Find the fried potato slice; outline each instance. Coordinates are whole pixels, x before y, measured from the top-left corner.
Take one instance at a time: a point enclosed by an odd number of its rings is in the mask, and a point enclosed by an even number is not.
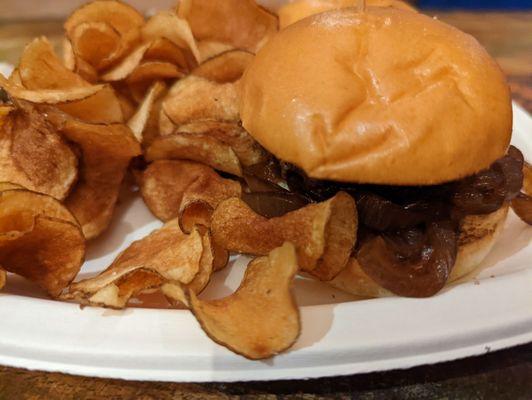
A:
[[[143,83],[148,86],[153,82],[159,80],[166,80],[184,77],[186,73],[173,63],[158,61],[146,61],[139,64],[127,79],[127,83],[132,84],[136,84]]]
[[[165,284],[184,285],[191,284],[202,270],[212,268],[204,264],[212,264],[212,254],[210,254],[210,241],[208,235],[202,237],[197,230],[186,236],[180,229],[178,221],[174,220],[169,222],[143,239],[133,243],[123,252],[117,258],[108,269],[97,276],[71,285],[68,292],[64,298],[94,305],[115,308],[125,308],[130,298],[148,290],[158,289]]]
[[[177,46],[190,52],[192,56],[192,61],[195,63],[199,62],[200,56],[196,41],[193,35],[188,22],[180,17],[173,11],[161,11],[149,19],[142,29],[142,38],[145,42],[154,40],[160,38],[165,38],[169,40]]]
[[[187,51],[177,45],[173,42],[163,37],[160,37],[153,40],[150,45],[144,56],[144,60],[149,61],[161,61],[170,63],[180,68],[180,70],[187,71],[192,67],[187,55]],[[195,61],[191,64],[195,66]]]
[[[205,135],[201,135],[180,133],[167,136],[162,136],[154,139],[152,143],[147,150],[145,156],[148,161],[165,160],[185,160],[194,161],[205,164],[217,170],[229,173],[236,176],[242,176],[242,171],[239,160],[235,153],[230,146],[224,144],[212,137]]]
[[[79,271],[83,262],[85,253],[85,240],[78,223],[66,208],[57,201],[50,197],[25,190],[18,189],[0,192],[0,264],[4,270],[22,276],[31,281],[36,283],[52,297],[57,297],[65,287],[69,285]]]
[[[50,89],[67,89],[79,87],[90,87],[91,85],[75,73],[71,71],[64,66],[56,55],[50,42],[43,36],[34,40],[26,46],[19,62],[18,70],[22,84],[27,89],[33,90]]]
[[[232,122],[222,122],[211,120],[199,120],[181,126],[177,129],[177,133],[183,133],[209,136],[231,147],[234,152],[243,166],[249,166],[257,164],[266,160],[267,154],[263,148],[254,140],[240,124]]]
[[[235,50],[235,48],[233,45],[216,41],[203,40],[197,43],[200,56],[200,62],[202,63],[220,54],[228,51]]]
[[[106,23],[94,21],[92,22],[85,22],[78,25],[74,28],[70,36],[72,43],[75,43],[76,51],[76,57],[81,59],[97,71],[108,66],[118,58],[121,50],[121,35],[112,26]]]
[[[143,143],[143,135],[153,110],[153,106],[156,101],[164,92],[166,87],[163,82],[155,82],[150,89],[135,113],[128,121],[128,126],[131,130],[139,142]]]
[[[14,84],[0,74],[0,88],[4,89],[11,96],[14,98],[40,104],[55,104],[84,99],[93,95],[104,88],[104,85],[95,85],[84,87],[61,89],[30,90],[18,85]]]
[[[12,215],[17,215],[23,210],[30,210],[33,215],[42,215],[71,223],[78,226],[78,222],[71,212],[57,200],[50,196],[30,191],[19,186],[14,188],[5,184],[0,190],[0,220],[4,222],[5,229],[5,223],[9,222]]]
[[[66,89],[92,86],[77,74],[67,69],[56,55],[47,38],[41,37],[31,42],[25,49],[18,68],[22,84],[25,88],[33,90]],[[68,114],[88,122],[97,123],[123,123],[123,117],[118,99],[111,87],[106,86],[94,94],[84,99],[57,105],[59,109]]]
[[[105,86],[103,89],[85,99],[67,103],[58,104],[57,108],[66,113],[85,122],[99,124],[108,124],[123,123],[125,119],[122,110],[121,104],[114,90],[111,86]]]
[[[230,83],[239,80],[254,57],[253,53],[242,50],[230,50],[215,56],[207,60],[202,63],[192,71],[192,75],[200,77],[219,83]]]
[[[67,139],[78,145],[81,150],[80,181],[66,200],[65,203],[79,221],[87,239],[93,239],[102,233],[108,226],[111,220],[122,181],[130,161],[134,157],[141,154],[140,145],[131,132],[125,125],[101,125],[89,124],[76,120],[71,119],[64,122],[61,132]]]
[[[324,281],[332,280],[346,265],[355,243],[357,230],[357,214],[354,199],[346,193],[339,192],[336,196],[322,203],[312,204],[298,210],[288,213],[281,217],[267,219],[255,213],[241,200],[235,198],[224,201],[217,207],[212,216],[211,227],[214,243],[230,251],[263,256],[287,240],[295,244],[301,269]]]
[[[291,290],[293,279],[298,269],[296,254],[293,244],[286,243],[281,247],[273,250],[268,256],[256,259],[249,264],[240,286],[235,293],[225,298],[211,301],[200,300],[193,291],[187,292],[190,307],[205,333],[214,341],[234,352],[250,359],[262,359],[269,358],[290,348],[298,338],[301,330],[299,311]]]
[[[111,0],[107,1],[96,0],[77,9],[64,24],[66,34],[72,43],[74,54],[83,55],[85,61],[98,70],[107,68],[127,54],[140,39],[140,30],[145,22],[144,17],[132,7],[119,1]],[[120,40],[117,42],[117,35]]]
[[[114,67],[101,76],[101,80],[110,82],[119,81],[123,80],[133,73],[133,72],[139,65],[150,46],[150,43],[145,43],[136,47],[133,51],[118,64]]]
[[[170,90],[168,95],[163,104],[163,110],[175,125],[179,126],[195,120],[204,119],[210,119],[220,121],[239,121],[238,100],[238,96],[235,83],[218,84],[196,76],[189,76],[177,82]]]
[[[190,232],[196,220],[192,215],[187,215],[187,209],[192,205],[196,208],[201,208],[200,215],[207,213],[209,221],[212,213],[221,201],[234,197],[241,197],[241,187],[238,182],[220,177],[214,170],[203,164],[185,161],[160,160],[153,163],[143,172],[139,183],[141,194],[147,206],[157,218],[163,221],[168,221],[175,218],[180,217],[181,227],[186,232]],[[201,223],[208,227],[210,223]]]
[[[68,145],[64,141],[52,125],[45,120],[44,116],[29,105],[21,105],[21,107],[10,113],[0,130],[0,181],[6,181],[21,185],[31,190],[47,194],[62,201],[67,196],[76,181],[78,173],[78,164],[76,156]]]
[[[178,15],[189,22],[194,36],[197,40],[208,40],[231,44],[235,47],[255,52],[272,36],[278,31],[278,17],[259,5],[253,0],[230,0],[222,1],[200,0],[181,0],[178,7]]]

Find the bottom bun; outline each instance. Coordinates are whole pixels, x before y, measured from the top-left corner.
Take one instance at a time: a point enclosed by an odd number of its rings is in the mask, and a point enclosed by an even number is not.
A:
[[[449,284],[473,272],[488,255],[503,230],[510,205],[506,205],[492,214],[467,216],[462,222],[458,244],[459,248],[456,262],[448,282]],[[394,296],[394,294],[383,288],[373,281],[362,269],[356,259],[352,258],[344,270],[333,280],[329,282],[332,286],[357,296],[369,298]]]

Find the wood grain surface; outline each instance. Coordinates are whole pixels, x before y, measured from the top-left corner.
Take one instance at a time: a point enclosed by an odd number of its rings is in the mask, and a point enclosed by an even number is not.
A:
[[[326,399],[475,399],[500,399],[523,400],[532,398],[532,344],[512,349],[454,362],[399,371],[306,381],[285,381],[262,383],[222,384],[175,384],[125,381],[79,377],[54,373],[34,372],[0,366],[0,400],[24,399],[41,400],[77,399],[81,400],[100,399],[163,399]],[[532,12],[510,13],[430,12],[442,20],[450,23],[475,36],[497,60],[507,75],[516,101],[532,113]],[[47,35],[57,44],[61,37],[61,22],[48,22],[0,23],[0,59],[15,63],[24,45],[36,35]]]

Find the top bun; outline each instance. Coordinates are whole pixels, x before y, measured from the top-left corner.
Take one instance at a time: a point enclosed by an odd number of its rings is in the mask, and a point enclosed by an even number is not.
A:
[[[327,11],[341,8],[354,7],[358,5],[359,0],[296,0],[285,4],[278,10],[279,22],[281,29],[309,16]],[[366,0],[366,6],[383,7],[390,7],[414,11],[416,9],[404,2],[399,0]]]
[[[315,15],[290,26],[278,34],[261,49],[242,79],[240,108],[243,125],[256,140],[281,160],[297,165],[313,178],[349,182],[394,185],[432,185],[463,178],[487,168],[506,153],[511,136],[512,112],[509,88],[499,67],[474,38],[450,26],[421,14],[389,8],[369,8],[362,14],[352,7]]]

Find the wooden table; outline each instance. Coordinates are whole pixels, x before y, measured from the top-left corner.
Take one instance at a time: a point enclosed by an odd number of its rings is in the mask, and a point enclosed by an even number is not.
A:
[[[208,399],[223,398],[266,399],[321,399],[325,398],[346,399],[503,399],[516,400],[532,398],[532,344],[523,346],[478,357],[431,366],[420,367],[405,371],[396,371],[308,381],[286,381],[262,383],[224,384],[175,384],[140,382],[128,382],[117,380],[86,378],[53,373],[34,372],[0,366],[0,400],[29,399],[35,400],[92,399]],[[532,12],[510,13],[472,13],[456,12],[452,13],[432,12],[442,19],[477,37],[497,60],[507,74],[516,101],[532,113]],[[0,23],[0,59],[16,62],[22,46],[34,36],[46,34],[57,42],[61,34],[61,24],[57,22],[27,23]]]

